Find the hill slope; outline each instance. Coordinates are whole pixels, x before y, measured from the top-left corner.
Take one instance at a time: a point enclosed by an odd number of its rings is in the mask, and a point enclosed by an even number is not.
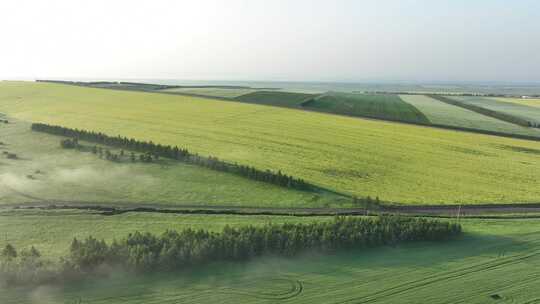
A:
[[[301,103],[318,95],[315,94],[299,93],[292,92],[273,91],[258,91],[236,97],[235,100],[243,102],[266,105],[286,107],[299,107]]]
[[[8,159],[0,153],[0,205],[36,203],[131,205],[158,205],[165,206],[200,205],[277,207],[278,206],[301,207],[313,207],[339,203],[340,199],[333,195],[296,191],[236,176],[170,160],[161,159],[152,163],[132,162],[127,160],[123,162],[113,162],[103,159],[92,153],[62,149],[59,144],[61,137],[30,131],[30,124],[10,119],[10,124],[0,124],[0,150],[16,154],[19,159]],[[95,144],[82,143],[90,147]]]
[[[325,112],[355,116],[375,118],[388,120],[410,122],[414,123],[429,124],[429,121],[424,114],[413,106],[405,102],[397,95],[385,95],[379,94],[375,95],[347,93],[327,93],[304,104],[304,108]]]
[[[219,157],[226,160],[253,165],[261,169],[280,170],[334,190],[360,195],[378,196],[384,200],[408,203],[487,203],[538,202],[540,195],[540,142],[535,142],[378,121],[368,120],[281,108],[229,102],[182,96],[96,89],[41,83],[1,83],[0,88],[0,111],[28,121],[49,123],[104,132],[157,142],[183,146],[192,151]]]

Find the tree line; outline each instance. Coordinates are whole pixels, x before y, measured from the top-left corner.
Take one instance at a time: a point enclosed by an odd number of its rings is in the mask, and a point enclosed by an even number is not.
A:
[[[65,149],[74,149],[82,151],[88,151],[99,156],[100,158],[116,162],[120,162],[123,159],[129,159],[133,163],[137,161],[149,163],[158,160],[159,156],[148,153],[142,153],[137,157],[135,153],[131,151],[128,155],[124,150],[121,150],[117,153],[112,152],[108,149],[95,145],[90,147],[80,144],[78,138],[68,138],[60,140],[60,146]]]
[[[132,82],[102,81],[77,81],[55,80],[39,79],[35,82],[44,82],[62,84],[80,86],[91,87],[104,88],[115,89],[138,90],[146,91],[159,90],[178,88],[182,88],[182,86],[169,85],[165,85],[145,83]]]
[[[90,236],[83,240],[74,239],[70,246],[68,255],[62,259],[61,273],[56,276],[71,279],[95,273],[97,269],[108,267],[119,267],[125,270],[139,272],[166,271],[175,271],[216,261],[242,261],[262,255],[274,255],[290,257],[309,250],[332,251],[341,249],[366,248],[415,241],[439,241],[446,240],[461,234],[461,225],[430,219],[382,215],[377,217],[336,217],[331,221],[314,222],[307,224],[268,224],[261,226],[244,226],[237,228],[225,227],[221,232],[187,229],[180,231],[168,231],[160,235],[136,232],[122,239],[108,243]],[[9,265],[18,257],[14,246],[8,245],[2,253],[2,265]]]
[[[37,123],[32,123],[31,130],[73,138],[61,145],[68,147],[73,144],[73,140],[81,140],[139,152],[156,157],[164,157],[207,168],[218,171],[230,173],[254,180],[273,184],[284,187],[305,191],[310,191],[316,189],[316,187],[299,178],[284,174],[281,171],[275,172],[268,170],[263,171],[250,166],[242,165],[235,163],[229,163],[212,156],[205,157],[191,152],[186,149],[175,146],[156,144],[151,141],[141,141],[131,138],[119,136],[114,137],[98,132],[67,128],[66,127]]]

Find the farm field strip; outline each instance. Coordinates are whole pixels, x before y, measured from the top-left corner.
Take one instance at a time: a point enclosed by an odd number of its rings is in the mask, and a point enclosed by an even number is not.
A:
[[[246,94],[236,97],[235,100],[242,102],[264,105],[296,108],[301,106],[303,102],[319,95],[315,94],[303,93],[292,92],[278,91],[257,91],[250,93]]]
[[[509,103],[513,103],[527,106],[540,108],[540,99],[532,99],[512,98],[493,98],[495,99],[504,102]]]
[[[184,93],[202,95],[213,97],[235,98],[246,94],[251,93],[258,91],[257,89],[251,89],[229,88],[177,88],[171,89],[160,90],[156,92],[180,93]]]
[[[429,120],[434,124],[483,130],[512,134],[540,137],[540,130],[522,127],[468,110],[463,108],[447,104],[424,95],[399,95],[404,101],[413,105],[426,115]]]
[[[535,123],[540,123],[540,109],[537,107],[533,107],[521,104],[503,101],[503,99],[496,98],[476,97],[451,97],[454,99],[470,104],[489,109],[495,111],[512,115],[531,121]]]
[[[182,96],[84,88],[72,86],[28,83],[2,83],[0,87],[0,111],[25,121],[40,122],[97,131],[183,147],[203,155],[213,155],[228,161],[248,164],[260,169],[280,170],[328,189],[360,196],[379,196],[381,200],[414,204],[448,204],[537,202],[540,195],[540,165],[535,154],[519,151],[540,150],[540,143],[536,142],[355,118],[282,108]]]
[[[375,95],[350,93],[326,93],[309,101],[304,103],[304,108],[325,112],[354,116],[375,118],[396,121],[402,121],[414,123],[426,124],[430,123],[424,114],[412,105],[403,101],[398,95],[385,95],[379,94]]]

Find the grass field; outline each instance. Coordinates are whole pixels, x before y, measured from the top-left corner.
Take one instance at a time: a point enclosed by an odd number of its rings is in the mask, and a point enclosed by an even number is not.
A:
[[[61,137],[54,136],[30,131],[29,123],[12,120],[10,124],[0,124],[0,139],[4,144],[0,147],[0,151],[7,151],[17,154],[20,159],[8,159],[0,154],[0,204],[19,204],[29,202],[53,202],[61,200],[71,203],[122,204],[185,205],[264,206],[270,207],[287,206],[306,207],[343,204],[342,200],[333,195],[302,192],[279,187],[269,184],[253,181],[240,177],[178,162],[162,159],[154,163],[133,163],[129,162],[117,163],[101,159],[94,154],[62,149],[59,144]]]
[[[382,200],[426,204],[448,204],[538,202],[540,195],[540,164],[538,160],[539,142],[511,139],[379,121],[369,120],[289,109],[165,94],[156,94],[98,89],[39,83],[20,83],[2,82],[0,86],[0,111],[27,121],[48,123],[105,132],[111,135],[120,134],[138,139],[182,146],[199,153],[266,169],[280,170],[330,189],[353,194],[379,196]]]
[[[0,292],[0,303],[30,304],[85,303],[97,304],[128,303],[300,303],[479,303],[536,303],[540,298],[540,292],[536,287],[539,277],[537,270],[540,265],[540,223],[536,220],[461,220],[466,233],[462,239],[443,243],[420,243],[366,250],[356,250],[331,254],[311,253],[292,259],[267,257],[259,258],[247,263],[219,263],[196,269],[187,270],[180,274],[171,273],[142,276],[125,275],[118,273],[108,279],[92,280],[58,287],[46,286],[32,289],[14,288]],[[182,218],[179,222],[195,220]],[[230,220],[220,218],[217,222]]]
[[[485,108],[519,117],[535,123],[540,124],[540,108],[509,102],[502,101],[502,99],[493,98],[477,97],[453,97],[454,99]]]
[[[347,93],[327,93],[306,104],[306,108],[325,112],[355,116],[376,118],[399,121],[427,124],[430,122],[425,115],[413,106],[405,102],[397,95],[375,95]]]
[[[301,103],[318,95],[315,94],[291,92],[273,91],[259,91],[250,93],[234,98],[238,101],[249,103],[265,105],[279,106],[284,107],[299,107]]]
[[[218,97],[233,98],[250,93],[258,91],[254,89],[230,88],[176,88],[172,89],[159,90],[161,92],[178,93],[183,93],[200,95],[214,97]]]
[[[190,215],[135,212],[120,214],[112,216],[102,215],[98,212],[78,210],[56,210],[44,211],[36,209],[28,210],[7,209],[0,209],[0,248],[4,247],[8,242],[19,248],[26,248],[33,245],[40,250],[44,257],[51,259],[56,259],[66,254],[74,237],[83,239],[91,235],[98,238],[110,241],[124,237],[128,234],[137,231],[149,232],[159,234],[168,230],[181,230],[185,228],[203,229],[214,231],[220,231],[226,224],[232,227],[250,225],[262,225],[270,222],[277,224],[292,222],[309,222],[332,219],[325,217],[299,217],[243,215]]]
[[[534,129],[522,127],[468,110],[460,107],[450,105],[424,95],[401,95],[402,100],[413,105],[423,113],[433,124],[444,125],[499,132],[510,134],[526,135],[531,136],[536,136],[540,138],[540,132]]]

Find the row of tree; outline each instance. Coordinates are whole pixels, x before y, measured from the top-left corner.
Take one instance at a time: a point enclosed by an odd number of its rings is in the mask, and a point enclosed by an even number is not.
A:
[[[87,272],[104,264],[121,266],[130,269],[141,271],[168,270],[197,265],[219,260],[246,260],[256,256],[269,254],[283,256],[293,256],[308,250],[319,250],[323,251],[354,248],[365,248],[398,243],[408,241],[434,241],[445,240],[461,233],[461,227],[456,224],[419,218],[392,216],[385,215],[373,218],[347,217],[336,217],[333,221],[304,224],[291,224],[255,226],[246,226],[238,228],[225,227],[221,233],[188,229],[179,232],[169,231],[159,236],[147,233],[135,233],[120,241],[116,241],[110,244],[90,237],[83,241],[73,240],[68,261],[69,267],[78,271]]]
[[[141,162],[151,162],[159,159],[159,155],[153,155],[150,153],[140,153],[138,159],[134,152],[131,152],[128,157],[123,149],[116,153],[112,152],[108,149],[104,149],[96,145],[89,147],[80,144],[77,138],[69,138],[60,140],[60,146],[65,149],[74,149],[82,151],[89,151],[93,154],[97,154],[100,158],[116,162],[118,162],[125,158],[129,159],[131,162],[135,162],[138,160]]]
[[[518,117],[508,114],[496,111],[482,107],[476,105],[458,101],[445,96],[437,95],[427,95],[432,98],[448,104],[464,108],[481,114],[514,124],[519,125],[525,127],[529,127],[540,128],[540,124]]]
[[[118,267],[128,271],[145,272],[165,270],[181,270],[185,268],[217,261],[243,261],[260,255],[274,255],[290,257],[309,250],[328,251],[353,248],[366,248],[384,245],[394,245],[401,242],[416,241],[442,241],[461,234],[461,225],[429,219],[383,215],[371,218],[351,217],[337,217],[332,221],[324,221],[307,224],[268,224],[261,226],[245,226],[237,228],[226,227],[220,232],[188,229],[181,231],[168,231],[158,236],[153,234],[136,232],[123,239],[110,243],[91,237],[81,240],[74,239],[71,244],[68,256],[62,259],[62,273],[58,275],[70,279],[94,273],[99,269]],[[14,259],[18,255],[13,247],[10,244],[9,253],[3,255],[4,264]]]
[[[57,280],[59,276],[58,267],[53,265],[53,263],[45,261],[41,256],[41,253],[33,246],[29,249],[24,249],[18,252],[15,247],[8,243],[0,252],[0,287],[7,285],[22,284],[34,284],[53,281]]]
[[[302,179],[283,174],[281,171],[276,172],[259,170],[253,167],[226,162],[212,156],[204,157],[190,152],[186,149],[175,146],[156,144],[151,141],[147,142],[125,137],[118,136],[114,137],[102,133],[75,129],[39,123],[35,123],[31,125],[32,130],[72,138],[70,141],[77,140],[82,140],[105,145],[149,154],[155,157],[163,157],[173,159],[219,171],[230,173],[259,181],[266,182],[285,187],[308,191],[316,188]]]

